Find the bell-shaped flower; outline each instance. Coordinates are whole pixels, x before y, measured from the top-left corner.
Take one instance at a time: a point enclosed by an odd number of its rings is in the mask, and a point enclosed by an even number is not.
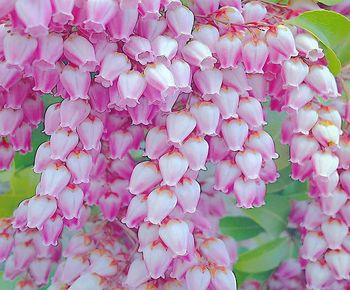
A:
[[[335,78],[328,68],[326,66],[320,65],[314,65],[310,67],[310,69],[309,73],[306,77],[305,82],[317,93],[327,98],[335,98],[339,96],[339,95]]]
[[[339,163],[339,158],[335,155],[330,152],[326,151],[316,151],[312,156],[313,168],[315,172],[315,174],[328,178],[331,174],[335,172],[338,167]]]
[[[325,255],[325,259],[329,268],[330,268],[334,275],[337,280],[342,280],[342,279],[346,280],[350,279],[350,254],[344,250],[334,250],[332,251],[328,251]]]
[[[239,37],[235,36],[231,33],[227,33],[227,34],[222,35],[218,40],[215,45],[215,51],[218,59],[220,63],[220,68],[223,69],[232,68],[236,67],[238,63],[239,63],[242,56],[242,43]]]
[[[230,120],[225,120],[222,124],[222,126],[221,131],[224,139],[227,145],[231,151],[238,151],[243,149],[243,146],[248,136],[248,132],[249,130],[247,123],[243,120],[239,119],[232,119]]]
[[[156,279],[163,277],[171,262],[173,253],[162,243],[163,242],[159,240],[150,244],[144,249],[143,253],[143,257],[147,268],[150,274],[151,278]]]
[[[182,55],[185,61],[192,65],[200,67],[200,69],[208,69],[212,68],[217,61],[212,55],[212,53],[209,48],[209,47],[204,44],[201,42],[196,40],[192,40],[185,45],[182,50]]]
[[[269,48],[269,54],[271,63],[281,64],[283,61],[288,60],[293,56],[296,56],[298,53],[295,42],[294,37],[292,33],[288,27],[283,25],[279,25],[276,27],[274,27],[268,30],[266,34],[266,41]]]
[[[5,170],[10,170],[12,162],[15,156],[15,151],[12,145],[5,140],[5,138],[2,138],[2,140],[0,143],[0,171]]]
[[[82,71],[70,65],[65,65],[60,75],[60,81],[63,87],[69,95],[71,100],[85,99],[89,99],[88,92],[90,86],[91,80],[90,73],[86,71]]]
[[[94,71],[96,67],[97,63],[94,48],[93,46],[86,38],[74,33],[73,32],[64,42],[64,54],[67,59],[73,64],[79,67],[80,72]],[[90,2],[95,2],[93,1],[87,1]]]
[[[58,205],[59,208],[62,212],[63,216],[67,219],[78,218],[79,214],[79,211],[83,204],[84,196],[84,194],[82,190],[79,186],[73,184],[69,184],[62,192],[58,194],[58,199],[57,197]]]
[[[307,33],[300,33],[296,35],[295,40],[297,50],[300,52],[313,62],[317,61],[318,59],[323,57],[324,55],[321,48],[319,48],[319,44],[318,42],[311,34]]]
[[[28,215],[27,226],[30,228],[36,228],[40,231],[42,229],[45,222],[47,220],[56,212],[57,208],[57,203],[56,199],[50,196],[34,196],[29,200],[28,207]]]
[[[147,215],[147,196],[143,195],[138,195],[131,199],[127,209],[126,215],[122,220],[122,222],[126,224],[129,228],[134,228],[139,226],[139,224],[143,222]]]
[[[190,112],[182,111],[178,111],[180,112],[173,112],[168,115],[166,120],[166,124],[169,140],[170,141],[176,143],[182,143],[186,137],[190,135],[190,134],[196,126],[196,120],[192,115]]]
[[[138,17],[139,16],[137,7],[118,7],[118,4],[116,11],[114,15],[107,25],[107,29],[112,37],[117,40],[121,40],[128,41],[134,30],[137,23]]]
[[[200,195],[200,186],[198,182],[194,179],[189,178],[187,177],[183,177],[174,189],[174,191],[176,195],[178,204],[180,205],[184,212],[193,213],[195,212],[199,201]]]
[[[263,4],[257,1],[253,1],[251,2],[247,2],[243,7],[243,15],[245,22],[258,22],[262,21],[265,17],[267,13],[267,9],[266,8]]]
[[[57,246],[58,242],[59,239],[63,230],[63,222],[62,217],[58,214],[54,214],[53,216],[45,221],[43,225],[42,236],[44,245],[48,246],[50,245]]]
[[[340,249],[343,242],[348,233],[348,227],[344,222],[337,218],[329,218],[329,219],[323,222],[321,226],[321,229],[325,239],[327,242],[328,248],[333,249]]]
[[[52,9],[50,1],[40,0],[20,0],[16,2],[16,13],[19,19],[24,23],[25,27],[24,31],[34,37],[47,36],[49,28],[48,27],[51,19],[52,13]]]
[[[160,173],[159,168],[156,163],[150,161],[146,161],[140,163],[136,165],[131,175],[130,180],[129,190],[131,193],[136,195],[144,192],[151,189],[162,181],[162,177]]]
[[[135,60],[141,64],[144,65],[148,63],[153,61],[154,58],[152,50],[150,41],[146,38],[138,36],[131,36],[129,40],[124,44],[123,49],[124,53],[130,58]]]
[[[151,278],[149,272],[143,259],[141,258],[136,258],[131,262],[127,275],[125,282],[125,284],[129,287],[137,287],[142,284],[146,282]]]
[[[101,1],[93,0],[88,0],[86,6],[86,20],[84,21],[84,25],[85,29],[89,30],[93,30],[94,32],[99,33],[103,32],[106,28],[107,23],[114,17],[117,10],[117,4],[112,0],[105,0]]]
[[[86,150],[90,150],[94,149],[96,150],[99,148],[100,140],[102,136],[104,128],[103,125],[102,121],[97,117],[92,115],[89,115],[77,128],[77,134],[78,132],[80,142],[83,144],[83,148]]]
[[[52,10],[53,8],[52,18],[53,22],[54,22],[62,26],[66,24],[70,21],[74,19],[74,17],[72,13],[74,6],[74,0],[51,0]]]
[[[209,238],[205,240],[204,240],[202,244],[200,245],[200,249],[203,255],[207,258],[209,262],[213,262],[214,263],[218,266],[228,266],[230,263],[229,259],[229,255],[227,251],[227,249],[223,241],[217,238]]]
[[[180,151],[188,161],[190,169],[195,171],[204,170],[206,169],[205,164],[207,160],[209,150],[209,146],[207,142],[206,142],[204,138],[197,136],[189,136],[181,146],[179,149]]]
[[[179,151],[175,150],[174,151],[164,154],[159,160],[159,166],[161,174],[163,179],[163,183],[170,186],[175,186],[184,175],[188,168],[189,164],[188,160],[179,152]]]
[[[209,270],[203,265],[196,265],[191,268],[186,272],[186,276],[185,276],[187,288],[190,290],[206,290],[208,287],[210,283],[211,277]]]
[[[74,100],[70,100],[66,99],[61,103],[60,112],[60,117],[61,121],[60,126],[63,127],[68,127],[72,130],[74,130],[87,118],[89,114],[91,109],[90,104],[85,101],[80,99]]]
[[[90,179],[90,173],[93,165],[93,161],[91,155],[88,153],[82,150],[78,149],[76,149],[69,154],[67,158],[66,164],[72,176],[73,183],[77,184],[84,183],[88,183]]]
[[[58,159],[64,161],[65,161],[70,152],[76,147],[79,141],[78,134],[70,129],[64,128],[59,128],[52,134],[50,142],[51,154],[51,158],[56,160]]]
[[[245,98],[240,98],[239,106],[238,107],[237,112],[240,117],[241,118],[245,121],[246,121],[250,128],[253,129],[259,129],[261,126],[267,124],[264,120],[263,110],[261,104],[257,99],[249,97],[243,97]]]
[[[190,11],[187,7],[180,5],[182,6],[176,7],[178,8],[168,10],[166,14],[166,18],[167,24],[170,30],[174,33],[176,38],[185,40],[186,41],[190,38],[192,37],[192,30],[194,22],[194,16],[191,10]]]
[[[171,188],[164,186],[156,189],[152,191],[149,195],[147,199],[147,209],[148,207],[147,220],[154,224],[160,224],[170,213],[175,207],[177,203],[177,199],[175,194]]]
[[[203,100],[209,100],[213,98],[214,96],[219,94],[222,84],[223,80],[223,76],[222,72],[218,69],[214,68],[214,69],[199,70],[193,75],[194,82],[196,86],[202,95]]]
[[[210,269],[211,273],[211,282],[216,289],[231,290],[237,290],[237,286],[236,279],[234,274],[231,270],[230,268],[222,267],[214,267]]]
[[[151,159],[156,159],[160,158],[163,154],[167,152],[170,147],[168,143],[168,138],[167,131],[165,128],[159,127],[152,127],[148,132],[146,136],[145,145],[145,155]]]
[[[98,204],[105,219],[111,222],[115,220],[119,212],[121,204],[122,201],[120,196],[117,194],[113,192],[108,192],[100,197]]]
[[[2,108],[4,109],[0,109],[0,136],[4,136],[13,134],[18,127],[19,127],[23,119],[23,114],[22,110],[15,110],[8,108]]]
[[[162,240],[165,244],[171,251],[177,255],[182,256],[187,253],[188,243],[188,236],[192,233],[190,233],[188,225],[185,221],[175,219],[171,219],[161,224],[159,231],[159,235]]]
[[[267,58],[269,54],[268,48],[265,42],[261,40],[257,39],[252,39],[245,43],[242,49],[242,59],[247,73],[264,73],[263,68],[266,62]]]

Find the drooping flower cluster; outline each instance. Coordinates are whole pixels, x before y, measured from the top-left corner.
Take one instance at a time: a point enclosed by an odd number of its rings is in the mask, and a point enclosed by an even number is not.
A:
[[[335,81],[328,69],[321,65],[312,65],[305,81],[308,88],[324,99],[330,99],[328,105],[324,105],[314,98],[295,111],[289,112],[289,116],[284,122],[282,132],[282,142],[290,145],[291,177],[296,180],[310,182],[309,195],[314,201],[309,203],[302,214],[298,206],[292,210],[292,221],[296,224],[300,223],[302,243],[300,251],[301,264],[305,270],[306,286],[311,289],[325,289],[334,285],[335,289],[347,289],[350,276],[350,255],[347,241],[350,237],[349,232],[349,169],[350,164],[349,153],[349,133],[347,125],[342,120],[347,120],[347,105],[338,99],[332,100],[337,94]]]
[[[310,178],[313,186],[312,196],[334,194],[338,180],[337,166],[348,166],[346,138],[339,141],[341,120],[336,107],[319,105],[316,96],[330,99],[339,97],[336,82],[324,63],[323,54],[316,40],[306,33],[279,23],[274,16],[285,9],[253,1],[242,5],[240,1],[192,1],[188,9],[178,0],[118,0],[84,0],[80,1],[14,0],[4,4],[0,1],[0,16],[3,20],[0,29],[0,169],[8,169],[14,157],[14,151],[29,152],[31,131],[43,118],[42,94],[51,93],[58,101],[47,108],[44,118],[44,131],[51,139],[38,147],[33,171],[41,175],[35,196],[21,203],[10,220],[4,220],[0,232],[0,261],[5,261],[5,277],[9,279],[29,273],[18,285],[17,289],[33,289],[46,283],[51,263],[59,263],[51,289],[84,289],[90,285],[95,289],[237,289],[231,268],[237,256],[234,241],[219,234],[218,221],[225,213],[224,193],[234,196],[238,207],[249,208],[263,206],[267,183],[276,182],[278,175],[274,160],[278,157],[271,136],[263,129],[266,122],[262,103],[270,96],[271,109],[287,111],[290,115],[285,123],[282,141],[291,145],[292,177],[301,180]],[[66,229],[78,231],[67,244]],[[91,214],[91,206],[97,206],[101,212],[99,218]],[[27,254],[18,258],[19,251]],[[33,268],[44,270],[37,273]],[[135,158],[141,151],[142,157]]]

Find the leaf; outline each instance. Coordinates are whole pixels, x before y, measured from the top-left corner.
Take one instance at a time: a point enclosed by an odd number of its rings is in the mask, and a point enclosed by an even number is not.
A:
[[[309,199],[309,196],[307,194],[308,190],[309,191],[308,187],[308,183],[306,182],[293,181],[289,186],[284,189],[280,194],[287,197],[288,199],[293,200],[298,200],[300,201]]]
[[[283,113],[279,112],[272,111],[266,107],[267,124],[264,129],[270,134],[275,143],[275,147],[276,151],[279,155],[279,157],[276,161],[276,163],[278,170],[285,168],[289,165],[289,151],[288,146],[280,144],[281,125],[283,121],[286,117],[286,113],[282,112]]]
[[[43,127],[42,123],[37,127],[39,128],[34,129],[32,135],[32,151],[29,152],[24,155],[17,152],[15,156],[15,165],[16,169],[22,169],[28,167],[32,167],[34,164],[35,155],[38,147],[43,143],[49,140],[49,136],[48,136],[41,131],[43,131]]]
[[[350,39],[350,21],[344,16],[336,12],[324,10],[317,10],[305,12],[296,17],[286,21],[287,24],[295,25],[313,34],[322,44],[324,48],[325,55],[328,61],[328,65],[332,73],[336,75],[340,72],[342,64],[344,65],[350,61],[350,51],[349,47]]]
[[[3,278],[3,273],[0,272],[0,289],[3,290],[11,290],[15,289],[16,283],[17,283],[19,279],[18,278],[13,281],[5,281]]]
[[[234,271],[236,269],[243,272],[250,273],[259,273],[268,271],[273,269],[278,266],[283,259],[288,256],[288,240],[285,238],[279,238],[260,246],[257,248],[250,251],[246,252],[239,256],[238,260],[234,267]]]
[[[344,1],[345,0],[323,0],[319,1],[316,2],[319,2],[328,6],[332,6]]]
[[[22,169],[28,167],[32,167],[34,164],[35,154],[37,150],[38,147],[43,143],[49,140],[49,136],[48,136],[44,133],[43,132],[43,125],[41,122],[37,129],[36,127],[33,131],[32,136],[32,151],[24,155],[17,152],[15,156],[15,161],[16,169]],[[51,105],[57,103],[62,102],[63,99],[59,97],[53,97],[53,96],[49,94],[44,94],[46,95],[41,96],[45,106],[45,110]]]
[[[288,5],[289,1],[290,0],[264,0],[261,2],[264,2],[274,4],[284,5]]]
[[[26,169],[18,171],[14,173],[10,180],[10,192],[0,195],[0,217],[8,217],[12,215],[14,210],[15,210],[20,202],[34,195],[35,195],[36,184],[37,185],[39,181],[39,176],[33,172],[31,168],[26,168]]]
[[[266,198],[266,204],[259,208],[248,209],[244,210],[245,215],[249,217],[253,220],[259,225],[270,235],[274,237],[278,236],[281,232],[285,230],[287,225],[289,212],[290,212],[290,201],[287,197],[275,194],[268,194]]]
[[[264,229],[251,219],[246,217],[236,216],[238,217],[226,217],[220,220],[220,228],[222,233],[229,236],[233,237],[236,240],[240,241],[241,240],[245,240],[254,237],[260,233],[264,231]]]
[[[272,193],[279,192],[283,190],[289,186],[294,182],[290,177],[290,168],[289,166],[279,171],[280,176],[276,182],[271,184],[268,184],[267,187],[267,191],[268,193]]]

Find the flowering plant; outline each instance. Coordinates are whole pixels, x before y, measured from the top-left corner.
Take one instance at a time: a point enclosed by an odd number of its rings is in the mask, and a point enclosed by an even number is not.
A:
[[[36,289],[64,290],[173,289],[205,290],[264,289],[349,289],[350,285],[350,45],[350,1],[327,1],[153,0],[0,0],[0,252],[1,289],[31,290]]]

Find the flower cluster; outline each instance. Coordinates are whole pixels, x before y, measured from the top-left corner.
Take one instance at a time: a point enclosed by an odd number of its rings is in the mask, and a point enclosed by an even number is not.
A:
[[[304,208],[299,204],[292,209],[291,220],[296,224],[300,224],[302,243],[300,250],[300,262],[305,270],[306,286],[311,289],[324,289],[336,285],[334,289],[346,289],[350,275],[350,256],[348,244],[349,238],[349,177],[349,168],[350,164],[349,153],[349,128],[342,122],[348,118],[347,104],[338,99],[332,99],[337,95],[335,79],[324,65],[314,65],[310,67],[309,72],[305,80],[306,86],[324,99],[330,99],[327,105],[322,104],[315,98],[289,114],[283,125],[282,136],[282,142],[290,145],[290,158],[292,168],[291,177],[296,180],[309,182],[309,196],[314,200]]]
[[[5,278],[10,279],[22,275],[26,278],[18,283],[17,289],[34,289],[47,283],[52,262],[59,264],[49,289],[148,289],[236,289],[235,278],[231,270],[236,258],[236,247],[233,240],[219,234],[218,221],[225,213],[225,194],[234,196],[238,207],[249,208],[263,206],[267,184],[277,181],[276,154],[273,138],[263,129],[266,122],[262,104],[269,97],[272,110],[286,110],[289,115],[283,126],[282,141],[291,146],[292,178],[311,181],[310,194],[317,199],[324,199],[324,205],[314,206],[304,225],[309,234],[324,232],[326,261],[337,279],[347,279],[350,271],[350,253],[340,247],[348,232],[348,223],[336,215],[340,207],[346,213],[349,159],[349,141],[342,135],[341,118],[336,107],[320,105],[317,98],[334,99],[339,96],[335,79],[325,65],[322,51],[313,37],[295,28],[280,24],[276,15],[283,9],[255,1],[242,5],[241,1],[213,0],[192,0],[188,9],[178,0],[66,0],[12,0],[0,5],[0,138],[0,169],[9,169],[16,150],[24,153],[31,150],[31,130],[44,119],[44,132],[51,138],[37,149],[33,171],[42,175],[34,196],[21,203],[10,220],[3,220],[0,229],[0,261],[5,261]],[[308,285],[312,287],[321,280],[309,274],[319,255],[309,254],[302,259],[312,258],[306,267]],[[57,98],[57,102],[48,107],[43,118],[43,103],[40,96],[48,93]],[[349,272],[340,273],[338,259],[349,265]],[[91,206],[98,207],[101,213],[98,217],[91,213]],[[77,231],[71,238],[66,229]]]

